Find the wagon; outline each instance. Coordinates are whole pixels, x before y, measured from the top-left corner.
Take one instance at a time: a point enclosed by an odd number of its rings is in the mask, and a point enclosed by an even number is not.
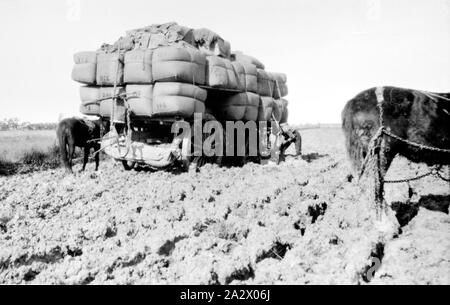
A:
[[[72,79],[84,85],[80,87],[81,106],[80,112],[86,115],[97,115],[110,122],[110,129],[101,140],[102,148],[110,157],[122,162],[126,170],[143,165],[155,168],[165,168],[177,165],[187,168],[198,167],[207,163],[226,164],[243,164],[250,160],[260,163],[272,159],[277,163],[283,160],[285,151],[290,144],[295,143],[297,153],[301,153],[301,136],[287,125],[287,100],[283,99],[288,95],[287,78],[285,74],[266,71],[263,63],[252,56],[231,49],[231,44],[213,31],[206,29],[193,29],[173,23],[154,25],[129,31],[112,45],[103,44],[98,51],[77,52],[74,56]],[[234,126],[229,127],[230,121]]]
[[[179,167],[186,170],[195,169],[209,163],[220,165],[242,165],[250,161],[258,163],[266,163],[270,160],[277,163],[284,161],[285,151],[291,144],[295,144],[296,153],[301,155],[301,136],[299,132],[290,128],[287,124],[280,124],[272,113],[272,120],[264,124],[239,124],[244,127],[242,135],[238,128],[228,132],[226,127],[228,122],[221,120],[219,115],[213,111],[207,111],[200,117],[183,118],[178,116],[164,117],[144,117],[136,116],[130,109],[128,101],[132,96],[125,94],[115,94],[113,98],[111,113],[111,118],[102,118],[110,123],[108,130],[101,140],[101,150],[118,162],[122,163],[125,170],[130,170],[137,167],[144,166],[156,169],[165,169],[171,167]],[[242,91],[230,89],[220,89],[207,86],[199,86],[208,91],[208,97],[217,94],[238,94]],[[125,105],[125,111],[124,120],[115,120],[118,100]],[[207,132],[203,132],[207,124],[218,127],[213,128]],[[176,130],[181,127],[190,131],[181,133]],[[209,152],[205,153],[205,148],[208,143]],[[216,137],[216,141],[211,141],[212,137]]]

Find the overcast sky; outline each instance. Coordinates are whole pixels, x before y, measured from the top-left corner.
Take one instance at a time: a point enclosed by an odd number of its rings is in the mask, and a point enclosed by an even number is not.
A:
[[[28,121],[56,121],[60,113],[79,116],[79,85],[70,79],[75,51],[95,50],[104,42],[112,43],[127,30],[152,24],[173,21],[192,28],[208,27],[230,42],[233,50],[241,50],[258,58],[265,63],[267,70],[286,73],[288,77],[290,110],[290,121],[294,123],[339,122],[341,111],[346,101],[365,89],[380,85],[393,85],[442,92],[450,92],[450,0],[251,0],[203,1],[103,0],[0,0],[0,88],[0,118],[15,117]]]

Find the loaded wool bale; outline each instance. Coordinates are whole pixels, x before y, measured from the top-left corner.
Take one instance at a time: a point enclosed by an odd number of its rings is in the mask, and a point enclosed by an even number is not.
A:
[[[281,101],[282,100],[272,100],[274,101],[273,106],[273,119],[274,119],[279,122],[281,120],[283,111],[283,105]]]
[[[250,92],[257,93],[257,69],[255,65],[247,63],[235,62],[231,62],[236,75],[238,82],[238,89],[246,92]]]
[[[96,81],[97,59],[97,52],[79,52],[74,55],[74,62],[75,64],[72,71],[72,76],[71,74],[73,80],[78,82],[90,85],[95,85]]]
[[[276,83],[274,94],[274,98],[280,98],[285,97],[287,96],[289,91],[288,92],[288,87],[286,83]]]
[[[96,79],[97,85],[102,86],[111,86],[115,84],[115,83],[119,85],[123,83],[123,54],[115,53],[99,53],[97,57],[97,72]]]
[[[264,70],[258,68],[257,73],[257,82],[258,88],[257,93],[262,96],[266,96],[273,97],[274,92],[275,88],[275,82],[274,80],[269,73]]]
[[[121,123],[125,123],[125,118],[126,110],[124,100],[118,96],[116,99],[113,99],[113,96],[123,94],[126,90],[122,87],[117,87],[115,91],[113,87],[101,87],[99,91],[99,98],[103,100],[100,103],[100,115],[106,118],[111,119],[111,114],[114,100],[115,101],[114,108],[114,115],[112,121]]]
[[[120,37],[114,44],[114,52],[119,50],[123,52],[129,51],[133,49],[134,47],[134,37],[131,36],[131,35],[127,35],[124,37]]]
[[[187,27],[181,26],[174,22],[163,24],[156,24],[142,28],[127,31],[126,35],[133,38],[134,45],[134,49],[154,49],[158,47],[171,45],[175,43],[183,43],[188,44],[192,46],[196,45],[194,40],[193,33],[193,29]]]
[[[287,78],[286,74],[282,73],[271,72],[267,72],[274,80],[280,83],[285,83],[287,82]]]
[[[226,41],[220,36],[214,32],[205,28],[200,29],[195,29],[193,32],[193,38],[197,48],[204,54],[208,56],[218,56],[229,59],[231,54],[231,44],[227,41]]]
[[[130,85],[130,84],[126,86],[126,91],[127,99],[130,109],[132,116],[146,116],[150,117],[153,113],[153,85]]]
[[[275,87],[273,96],[275,99],[279,99],[283,97],[287,96],[288,92],[287,82],[287,78],[286,74],[282,73],[278,73],[268,72],[268,73],[274,81],[275,83]]]
[[[228,121],[239,121],[243,120],[246,112],[247,106],[246,101],[241,95],[241,93],[238,93],[224,99],[224,101],[216,101],[221,105],[216,105],[213,109],[213,113],[218,119]]]
[[[153,115],[158,117],[173,116],[179,116],[183,118],[188,118],[192,117],[194,113],[204,113],[205,109],[204,103],[207,96],[207,91],[197,86],[184,83],[167,82],[165,83],[155,83],[153,91]]]
[[[152,69],[153,80],[156,82],[184,82],[194,84],[205,85],[206,57],[197,50],[191,47],[189,48],[185,48],[178,46],[170,46],[168,47],[163,47],[153,50]]]
[[[219,50],[218,55],[216,51],[216,55],[219,56],[229,59],[230,59],[231,55],[231,43],[227,41],[222,42],[224,43],[219,43],[218,46]]]
[[[288,107],[288,101],[285,99],[281,99],[282,109],[282,113],[280,121],[281,124],[289,122],[288,121],[288,112],[289,114]]]
[[[152,57],[153,51],[148,49],[144,50],[135,50],[125,53],[124,78],[124,82],[134,84],[150,84],[153,82],[152,73]]]
[[[259,108],[260,96],[254,93],[248,92],[245,93],[245,94],[247,98],[247,107],[246,112],[244,118],[245,121],[256,121],[258,117]]]
[[[261,96],[260,99],[258,115],[258,121],[270,121],[272,120],[272,116],[274,104],[274,99],[271,97],[265,97]]]
[[[185,42],[194,46],[195,44],[193,36],[193,29],[183,26],[179,25],[174,22],[171,22],[163,24],[155,24],[142,28],[133,30],[127,32],[127,35],[132,35],[137,43],[138,47],[147,48],[155,48],[159,46],[168,45],[181,42]],[[141,38],[145,38],[143,42],[140,41]],[[151,34],[149,38],[147,34]]]
[[[135,42],[133,37],[127,34],[125,37],[121,37],[113,44],[103,43],[100,47],[98,51],[101,52],[106,53],[125,52],[132,50],[135,46]]]
[[[238,83],[236,75],[232,65],[230,61],[226,59],[216,56],[207,56],[206,80],[206,84],[211,87],[229,89],[238,89]]]
[[[288,101],[284,99],[276,99],[275,101],[274,99],[274,104],[273,111],[275,119],[281,123],[287,123],[288,117]]]
[[[134,31],[133,34],[135,38],[135,49],[154,49],[150,47],[150,42],[152,35],[151,33],[140,31]]]
[[[265,68],[264,64],[262,62],[255,58],[251,56],[247,55],[240,51],[233,51],[235,52],[231,53],[231,60],[234,61],[238,62],[247,63],[255,65],[258,69],[260,69],[264,70]]]
[[[258,117],[259,96],[257,94],[249,92],[239,93],[228,96],[224,96],[216,102],[216,105],[213,105],[213,114],[217,117],[222,120],[233,121],[256,121]]]
[[[91,86],[81,86],[80,89],[80,100],[81,98],[80,113],[81,113],[85,115],[100,115],[100,102],[98,101],[100,98],[100,89],[99,87]]]
[[[193,32],[194,30],[188,27],[182,26],[174,22],[170,22],[159,26],[159,31],[163,32],[165,36],[168,43],[175,43],[180,41],[184,41],[193,45],[194,45],[194,39]]]

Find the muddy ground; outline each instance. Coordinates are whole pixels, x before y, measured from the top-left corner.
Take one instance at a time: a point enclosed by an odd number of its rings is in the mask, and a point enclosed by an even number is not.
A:
[[[92,163],[86,172],[71,176],[58,169],[0,178],[0,283],[13,284],[320,284],[450,284],[450,217],[447,212],[450,201],[450,184],[432,177],[406,185],[389,186],[385,195],[398,212],[401,228],[393,238],[380,239],[368,184],[359,184],[350,175],[350,166],[345,156],[343,136],[339,129],[303,130],[304,157],[288,157],[287,162],[278,166],[249,164],[241,168],[222,168],[207,165],[198,173],[152,172],[125,172],[120,165],[110,161],[103,162],[99,171],[94,173]],[[406,160],[397,159],[389,173],[390,178],[412,176],[428,169],[422,165],[409,164]]]

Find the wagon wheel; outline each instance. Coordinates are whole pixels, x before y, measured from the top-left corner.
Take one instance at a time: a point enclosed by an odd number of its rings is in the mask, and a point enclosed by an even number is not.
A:
[[[207,156],[203,155],[204,152],[203,149],[204,142],[214,133],[207,133],[209,134],[202,133],[202,148],[201,146],[202,155],[200,156],[196,156],[192,157],[192,163],[195,164],[195,168],[197,169],[207,164],[215,164],[219,166],[222,166],[223,162],[223,156],[217,156],[215,155],[211,156]],[[214,116],[210,115],[202,122],[205,123],[209,121],[215,121],[215,120]],[[216,146],[215,141],[213,145],[212,145],[211,149],[215,150]],[[223,133],[222,138],[224,141],[225,134],[224,130]],[[194,141],[192,141],[193,145],[193,149],[194,147]],[[222,147],[224,148],[224,144]],[[215,132],[217,132],[216,129]]]
[[[283,160],[284,162],[284,155],[282,135],[278,134],[279,135],[272,135],[270,139],[271,150],[270,161],[275,162],[273,163],[280,164]]]
[[[271,142],[270,133],[271,135],[270,128],[263,133],[261,133],[260,129],[258,132],[258,143],[261,143],[264,148],[264,152],[260,149],[262,148],[258,146],[258,153],[257,160],[260,164],[264,163],[270,159],[271,157],[270,151],[271,149]]]
[[[203,146],[205,141],[212,133],[207,134],[203,133],[203,127],[206,122],[211,121],[216,121],[215,117],[210,114],[206,114],[202,123],[202,136],[201,147],[197,147],[194,138],[193,134],[190,139],[183,139],[182,146],[182,155],[180,161],[184,169],[188,171],[195,170],[195,171],[207,164],[215,164],[220,166],[222,165],[223,157],[221,156],[207,156],[203,155]],[[195,156],[191,155],[196,151],[196,149],[202,152],[201,156]],[[215,148],[215,142],[212,147],[213,151]],[[190,154],[188,154],[190,148]],[[194,130],[193,128],[190,130]]]
[[[234,160],[237,166],[244,166],[249,160],[249,141],[248,137],[246,137],[243,149],[243,156],[235,156]]]
[[[136,162],[126,160],[122,160],[122,164],[124,168],[124,170],[129,171],[136,167]]]
[[[225,130],[223,130],[222,137],[222,150],[221,155],[216,155],[209,157],[205,156],[204,158],[207,164],[208,163],[218,165],[219,167],[223,165],[224,158],[223,156],[225,148]],[[216,144],[215,142],[212,148],[212,149],[216,150]],[[204,140],[207,138],[206,136]],[[209,134],[208,136],[210,136]]]

